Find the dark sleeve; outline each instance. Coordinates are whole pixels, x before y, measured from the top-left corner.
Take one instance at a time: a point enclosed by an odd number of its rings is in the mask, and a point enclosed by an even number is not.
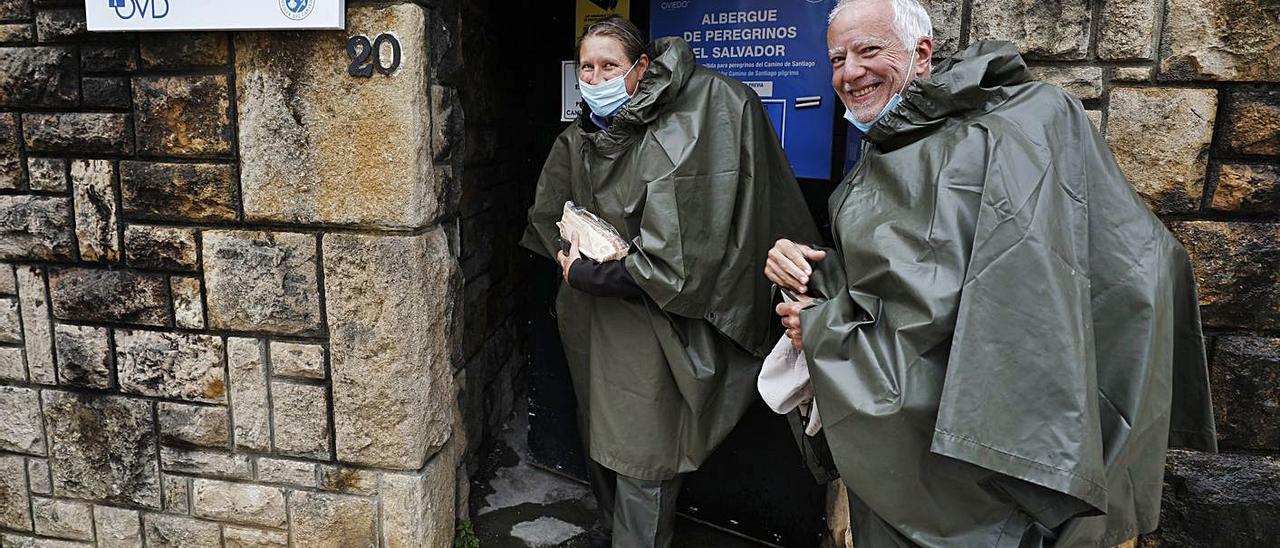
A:
[[[571,287],[597,296],[622,298],[640,296],[645,294],[627,271],[623,262],[617,260],[600,263],[584,259],[578,259],[571,264],[568,277],[568,282]]]

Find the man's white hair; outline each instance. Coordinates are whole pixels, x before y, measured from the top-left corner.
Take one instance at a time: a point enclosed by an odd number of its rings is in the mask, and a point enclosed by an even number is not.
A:
[[[893,9],[893,22],[894,30],[906,51],[913,50],[921,37],[932,37],[932,23],[928,13],[918,0],[887,0]],[[828,19],[828,25],[832,22],[842,10],[855,3],[875,0],[840,0],[830,13]]]

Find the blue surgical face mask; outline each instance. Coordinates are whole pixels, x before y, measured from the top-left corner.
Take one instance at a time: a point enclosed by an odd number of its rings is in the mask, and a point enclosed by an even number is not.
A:
[[[638,62],[632,65],[625,74],[594,85],[579,79],[579,88],[582,96],[595,115],[602,117],[607,117],[611,116],[621,109],[631,98],[626,89],[626,79]]]
[[[916,55],[913,49],[907,68],[907,73],[904,77],[904,82],[901,88],[891,97],[883,108],[873,119],[866,123],[859,121],[852,112],[846,108],[844,118],[851,124],[864,134],[868,132],[872,126],[889,113],[893,111],[901,102],[902,98],[901,94],[911,81],[911,72]]]

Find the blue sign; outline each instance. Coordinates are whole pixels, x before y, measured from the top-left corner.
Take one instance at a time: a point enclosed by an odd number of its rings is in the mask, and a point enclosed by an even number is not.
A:
[[[826,50],[826,18],[834,2],[829,0],[651,0],[651,37],[680,36],[689,42],[700,64],[743,82],[754,89],[761,98],[797,177],[826,180],[830,178],[833,119],[838,101],[831,87],[831,71]]]

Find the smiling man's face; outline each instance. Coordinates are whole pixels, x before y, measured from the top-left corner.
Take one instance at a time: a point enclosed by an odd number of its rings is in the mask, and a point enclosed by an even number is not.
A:
[[[922,37],[916,45],[916,53],[914,62],[910,51],[906,51],[894,30],[893,9],[888,0],[871,0],[852,4],[839,11],[828,27],[827,41],[832,69],[832,84],[842,102],[860,122],[871,123],[894,94],[903,88],[907,78],[928,77],[931,40]],[[908,62],[913,63],[908,72]]]

